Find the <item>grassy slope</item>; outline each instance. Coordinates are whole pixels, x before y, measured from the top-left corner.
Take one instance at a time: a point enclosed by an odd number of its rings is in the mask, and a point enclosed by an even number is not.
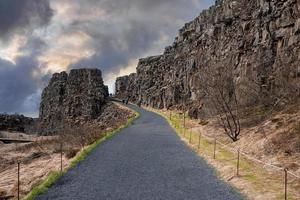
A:
[[[232,151],[217,144],[216,159],[213,159],[214,143],[214,139],[206,137],[202,135],[200,141],[200,134],[191,130],[186,129],[182,126],[183,122],[182,115],[172,112],[171,119],[170,118],[170,113],[150,108],[148,109],[159,114],[164,117],[188,146],[198,153],[198,155],[206,159],[210,165],[212,165],[217,171],[219,176],[224,180],[228,182],[243,193],[246,196],[250,199],[283,199],[284,192],[283,183],[283,172],[274,171],[265,169],[264,166],[260,165],[249,160],[241,155],[240,158],[240,175],[236,177],[237,153]],[[299,184],[295,182],[291,182],[288,186],[289,188],[288,199],[298,199],[299,195]]]
[[[122,130],[126,128],[132,124],[140,115],[139,113],[135,112],[135,116],[129,119],[125,125],[123,125],[116,129],[110,132],[104,134],[106,135],[94,143],[90,145],[78,154],[72,161],[69,167],[66,171],[62,172],[51,172],[47,179],[45,180],[40,184],[34,188],[32,190],[24,199],[25,200],[33,200],[38,196],[44,193],[60,178],[65,174],[68,170],[69,169],[74,167],[84,160],[91,152],[105,141],[110,139]]]

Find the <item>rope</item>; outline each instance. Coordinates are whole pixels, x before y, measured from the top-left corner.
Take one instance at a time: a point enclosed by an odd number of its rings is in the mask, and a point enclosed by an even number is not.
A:
[[[273,165],[269,163],[264,162],[251,156],[250,156],[243,152],[239,152],[246,157],[247,157],[247,159],[260,163],[264,165],[265,166],[267,166],[272,167],[278,170],[279,171],[283,171],[284,169],[284,168]]]
[[[287,171],[288,173],[289,174],[299,179],[300,179],[300,176],[297,175],[289,171]]]
[[[242,151],[239,153],[243,155],[249,160],[263,164],[264,166],[268,166],[273,168],[277,170],[278,171],[283,171],[286,169],[269,163],[267,163],[258,159],[254,157],[249,155],[246,153]],[[217,140],[217,143],[224,147],[225,148],[230,151],[236,152],[240,151],[238,149],[231,147]],[[287,169],[288,174],[289,174],[295,177],[296,178],[300,179],[300,176],[288,170]],[[215,139],[204,134],[202,134],[202,138],[203,137],[211,141],[212,140],[214,140]],[[190,131],[192,131],[191,129]]]

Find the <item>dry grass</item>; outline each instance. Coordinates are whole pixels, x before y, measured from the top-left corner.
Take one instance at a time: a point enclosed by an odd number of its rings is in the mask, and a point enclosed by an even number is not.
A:
[[[7,144],[9,145],[0,144],[0,186],[1,190],[0,195],[0,199],[8,197],[11,199],[16,199],[17,162],[21,160],[21,197],[24,197],[33,188],[41,183],[41,180],[45,180],[50,175],[52,171],[60,171],[60,158],[61,146],[62,144],[63,158],[63,169],[67,169],[72,161],[84,150],[86,150],[86,147],[94,143],[95,141],[106,137],[107,133],[117,129],[127,123],[128,119],[134,116],[134,113],[126,108],[121,107],[118,105],[114,105],[113,107],[109,107],[107,111],[105,111],[109,118],[112,116],[116,117],[110,123],[106,122],[106,126],[100,122],[101,128],[92,126],[82,126],[76,128],[66,127],[60,136],[53,136],[31,137],[36,142],[25,144]],[[114,116],[115,112],[119,112],[118,116]]]
[[[173,111],[171,121],[169,118],[170,116],[169,111],[157,110],[147,108],[164,116],[174,128],[185,143],[197,152],[202,157],[206,159],[209,164],[216,168],[219,175],[222,179],[228,182],[243,193],[248,199],[262,200],[269,199],[283,199],[284,195],[284,172],[275,168],[266,166],[256,162],[253,162],[243,155],[240,155],[240,161],[239,176],[237,176],[237,152],[231,148],[238,147],[243,151],[250,152],[251,156],[258,157],[266,162],[271,163],[275,160],[277,165],[279,159],[277,158],[278,154],[272,154],[272,156],[266,156],[266,152],[257,147],[261,145],[261,135],[257,137],[257,133],[252,139],[254,133],[244,134],[239,142],[233,144],[226,136],[222,134],[222,130],[215,126],[212,118],[208,123],[203,123],[196,120],[186,119],[186,129],[183,128],[183,116],[178,112]],[[288,199],[300,199],[300,180],[288,175]],[[218,143],[216,146],[216,159],[213,159],[214,151],[214,138],[216,138],[229,146],[225,147]],[[290,156],[290,163],[300,163],[295,158]],[[287,167],[286,163],[279,163],[279,166]],[[288,138],[284,141],[296,140],[293,138]],[[298,126],[291,129],[298,131]],[[277,124],[279,120],[275,120]],[[293,171],[297,174],[297,170]],[[260,149],[255,151],[255,148]],[[274,137],[278,136],[277,133]],[[291,134],[294,135],[291,130]],[[297,167],[293,169],[299,169]],[[200,137],[201,139],[199,144]]]
[[[32,191],[23,199],[29,200],[33,200],[39,195],[45,192],[62,176],[63,176],[66,171],[70,168],[74,167],[79,163],[85,159],[95,148],[107,140],[111,138],[121,130],[127,127],[132,124],[133,121],[139,117],[139,113],[137,113],[131,117],[125,124],[110,132],[108,132],[104,134],[105,136],[100,138],[90,145],[87,146],[80,152],[72,160],[67,170],[62,172],[53,172],[47,177],[48,178],[32,189]]]

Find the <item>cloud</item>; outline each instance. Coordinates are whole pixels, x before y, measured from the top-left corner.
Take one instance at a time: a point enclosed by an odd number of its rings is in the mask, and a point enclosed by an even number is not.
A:
[[[32,32],[35,28],[47,25],[50,21],[53,14],[53,12],[48,1],[46,0],[0,0],[0,38],[3,39],[11,36],[17,33],[22,34],[28,33]]]
[[[14,113],[12,112],[32,113],[37,111],[40,97],[34,100],[32,98],[37,96],[37,94],[40,94],[40,86],[47,82],[49,78],[47,75],[41,75],[40,68],[40,64],[37,60],[37,57],[44,48],[46,48],[46,44],[39,38],[31,38],[21,49],[24,55],[17,58],[14,63],[1,59],[0,60],[0,111],[3,112]]]
[[[110,91],[113,92],[114,88],[113,83],[117,75],[124,75],[124,68],[128,68],[131,64],[131,60],[137,60],[142,57],[160,54],[164,51],[164,47],[171,44],[176,36],[180,28],[187,22],[198,16],[203,8],[208,7],[209,3],[212,4],[212,0],[189,0],[185,1],[179,0],[121,0],[76,0],[80,6],[69,8],[68,19],[72,13],[76,13],[75,20],[64,27],[64,31],[69,32],[80,30],[89,35],[92,39],[85,45],[84,49],[91,49],[95,53],[91,56],[80,59],[76,62],[71,63],[67,68],[79,68],[83,67],[100,68],[103,72],[104,78],[109,84]],[[77,17],[79,16],[87,16],[88,13],[100,13],[98,18]]]
[[[11,63],[0,59],[0,94],[1,98],[0,99],[0,110],[4,112],[11,112],[20,111],[25,112],[22,108],[23,101],[27,98],[28,94],[32,94],[36,92],[37,88],[32,78],[32,72],[37,63],[29,57],[23,57],[18,59],[16,64]]]
[[[0,53],[0,112],[6,112],[11,113],[15,112],[30,113],[37,113],[40,97],[36,98],[40,95],[40,86],[49,78],[47,74],[41,72],[42,63],[38,59],[47,48],[48,47],[44,40],[40,37],[36,36],[35,31],[48,25],[51,21],[53,15],[53,11],[48,0],[0,0]]]
[[[154,42],[156,40],[162,36],[160,32],[155,30],[151,24],[144,24],[140,22],[136,21],[131,21],[127,23],[125,28],[119,32],[112,32],[106,33],[92,32],[95,30],[86,30],[87,32],[93,39],[90,44],[86,44],[95,52],[92,56],[82,59],[77,62],[70,65],[70,68],[91,67],[97,67],[102,69],[104,75],[113,72],[117,72],[127,65],[132,58],[138,58],[143,52],[148,51]]]
[[[145,56],[149,53],[159,54],[163,52],[165,46],[171,44],[173,39],[176,35],[179,28],[186,22],[196,17],[200,12],[203,7],[200,0],[191,0],[187,1],[177,0],[121,0],[77,0],[79,7],[73,7],[73,11],[69,10],[68,14],[74,13],[78,16],[86,16],[85,14],[94,12],[101,13],[101,16],[97,18],[77,18],[63,30],[70,32],[77,30],[82,30],[92,38],[91,43],[87,43],[85,48],[90,48],[95,52],[92,56],[83,58],[76,62],[71,64],[68,68],[93,67],[100,68],[103,72],[104,76],[108,74],[118,74],[121,69],[128,66],[130,60],[139,58]],[[157,42],[161,42],[158,49]],[[100,9],[95,11],[95,8]]]
[[[112,91],[115,77],[133,71],[138,58],[162,53],[165,46],[170,45],[177,34],[178,30],[187,22],[196,17],[202,9],[212,4],[215,0],[71,0],[0,0],[0,112],[20,112],[27,113],[37,112],[40,99],[40,94],[51,73],[83,67],[100,68],[103,72],[104,79]]]

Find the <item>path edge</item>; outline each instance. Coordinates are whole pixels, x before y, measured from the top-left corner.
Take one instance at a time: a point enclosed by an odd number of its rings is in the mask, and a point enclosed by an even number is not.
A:
[[[246,194],[245,194],[238,188],[234,185],[224,179],[225,178],[220,177],[220,175],[217,168],[214,165],[210,164],[206,158],[202,156],[195,152],[195,151],[181,135],[179,129],[175,127],[175,126],[171,121],[168,116],[165,115],[159,112],[159,110],[149,107],[143,107],[143,109],[148,110],[146,111],[152,112],[164,118],[169,125],[174,131],[176,136],[183,142],[185,146],[193,152],[196,156],[200,158],[212,169],[215,176],[228,187],[229,187],[229,189],[235,192],[243,199],[247,200],[249,199]]]
[[[99,139],[92,144],[88,146],[82,151],[71,161],[70,165],[67,169],[62,172],[52,172],[48,175],[46,179],[44,180],[38,185],[33,188],[30,193],[26,195],[23,199],[24,200],[33,200],[40,195],[41,195],[47,192],[50,187],[54,185],[57,181],[71,169],[75,167],[87,158],[96,148],[100,146],[105,142],[111,139],[122,131],[130,126],[139,118],[140,118],[140,113],[130,108],[126,107],[127,108],[131,110],[134,114],[134,116],[128,119],[126,123],[115,129],[111,131],[104,133],[105,136],[100,139]]]

